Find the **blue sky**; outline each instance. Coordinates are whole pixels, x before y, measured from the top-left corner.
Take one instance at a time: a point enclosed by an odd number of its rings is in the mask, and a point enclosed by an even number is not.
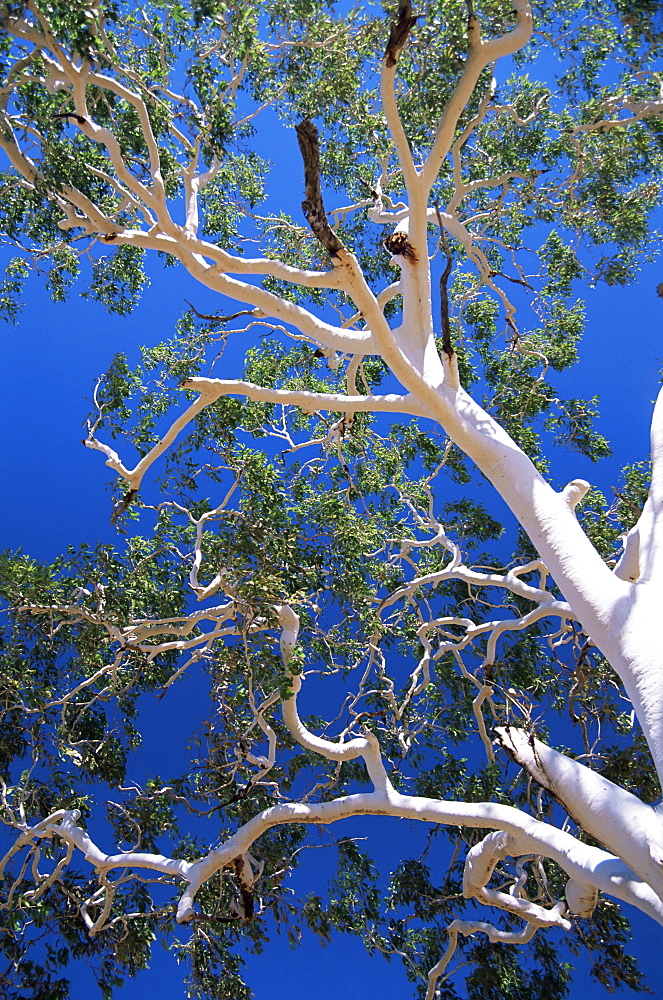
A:
[[[114,352],[125,351],[131,362],[138,362],[138,344],[153,344],[169,335],[187,300],[206,313],[224,308],[213,295],[181,272],[151,270],[152,283],[134,314],[127,319],[108,316],[98,305],[79,298],[75,291],[67,305],[52,305],[36,279],[28,284],[28,299],[17,326],[2,329],[2,419],[0,423],[0,459],[4,473],[0,485],[0,546],[12,549],[19,547],[40,560],[50,560],[71,543],[116,540],[110,521],[110,495],[104,486],[112,479],[101,454],[85,449],[80,442],[96,377],[108,367]],[[644,266],[638,284],[626,289],[600,287],[587,293],[588,327],[580,365],[559,379],[561,390],[601,396],[601,429],[612,444],[614,456],[594,466],[584,458],[560,452],[551,454],[553,476],[559,483],[582,476],[609,493],[624,462],[647,458],[649,421],[663,366],[663,302],[654,291],[663,278],[663,263]],[[369,958],[357,940],[336,936],[324,949],[310,936],[293,952],[283,937],[277,937],[263,955],[249,958],[248,980],[260,1000],[326,1000],[331,991],[348,1000],[379,996],[405,998],[412,995],[400,962]],[[154,994],[166,1000],[182,998],[182,969],[157,945],[152,969],[126,985],[118,995],[124,1000],[133,1000]],[[408,824],[390,820],[370,820],[360,827],[387,870],[402,856],[411,833]],[[642,915],[628,913],[634,927],[633,952],[647,971],[655,996],[663,994],[657,980],[663,931]],[[155,758],[164,766],[164,748],[159,736],[178,718],[187,688],[183,686],[176,697],[164,699],[135,765],[140,772]],[[278,189],[292,164],[299,162],[294,135],[279,134],[275,144],[281,169]],[[607,994],[589,980],[586,965],[580,964],[571,997],[600,1000]],[[304,892],[307,872],[333,865],[331,850],[312,852],[295,884]],[[77,974],[74,996],[87,994],[88,977],[84,970]],[[196,680],[191,679],[188,704],[196,703]],[[167,746],[175,767],[179,750],[175,741]]]
[[[74,295],[66,305],[52,305],[36,280],[29,284],[27,301],[18,326],[3,328],[1,458],[4,474],[0,488],[2,547],[18,547],[40,559],[49,560],[71,543],[115,539],[109,520],[110,496],[104,486],[111,478],[101,455],[82,447],[83,425],[96,376],[107,367],[113,353],[122,350],[137,362],[137,345],[154,342],[168,334],[188,298],[202,311],[218,310],[219,304],[210,293],[171,269],[165,273],[156,270],[142,302],[129,320],[106,315],[99,306]],[[581,457],[559,452],[552,468],[561,481],[582,475],[608,492],[623,463],[648,456],[648,424],[663,365],[663,301],[655,295],[662,265],[646,265],[637,286],[626,289],[595,289],[588,297],[588,330],[579,367],[568,378],[587,395],[600,394],[603,403],[601,428],[613,444],[614,456],[595,466]],[[345,1000],[377,995],[407,997],[411,992],[400,962],[368,957],[358,941],[337,935],[325,949],[310,935],[295,951],[278,935],[263,955],[250,957],[248,977],[258,1000],[326,1000],[330,990],[341,989]],[[165,1000],[182,998],[182,968],[157,944],[153,968],[127,984],[119,996],[128,1000],[156,992]],[[639,957],[656,995],[658,950],[663,942],[662,930],[643,916],[629,914],[635,929],[633,952]],[[389,870],[390,859],[399,857],[410,834],[405,823],[372,820],[368,843]],[[180,711],[187,688],[178,688],[177,698],[161,701],[155,727],[159,735],[168,730]],[[136,764],[140,772],[156,759],[165,767],[163,742],[154,734],[148,736]],[[598,1000],[606,994],[588,978],[586,966],[581,962],[572,996]],[[333,865],[333,851],[314,852],[317,868]],[[178,743],[168,741],[173,764],[177,763]],[[77,988],[83,991],[88,976],[81,970]],[[194,689],[188,704],[196,703],[195,679]]]

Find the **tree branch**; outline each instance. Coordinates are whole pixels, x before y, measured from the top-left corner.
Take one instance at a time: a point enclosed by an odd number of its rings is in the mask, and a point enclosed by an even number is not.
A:
[[[80,813],[76,810],[65,812],[57,822],[53,818],[22,830],[19,839],[4,860],[35,840],[56,836],[77,847],[101,875],[115,868],[144,868],[184,879],[189,884],[181,897],[177,913],[177,921],[184,924],[194,917],[193,905],[196,893],[216,872],[234,865],[237,858],[245,856],[254,842],[264,833],[275,826],[291,823],[327,824],[358,815],[392,816],[424,822],[503,830],[513,836],[512,849],[520,855],[535,853],[551,858],[576,882],[593,885],[617,898],[631,903],[663,925],[663,904],[658,896],[620,860],[601,850],[581,843],[569,834],[529,817],[513,807],[489,803],[471,803],[442,801],[416,796],[405,796],[388,789],[354,794],[330,801],[313,804],[299,803],[282,803],[263,810],[246,823],[220,847],[193,863],[144,852],[103,853],[78,824]],[[559,922],[555,914],[550,914],[554,923]]]
[[[602,843],[612,852],[622,858],[663,900],[663,826],[659,812],[641,801],[634,795],[604,778],[596,772],[541,742],[521,729],[509,727],[496,729],[499,741],[522,767],[541,785],[549,790],[584,831]]]
[[[459,81],[446,106],[437,128],[435,140],[421,172],[421,181],[426,191],[430,192],[439,172],[440,168],[452,145],[458,121],[469,100],[483,69],[490,63],[505,55],[509,55],[524,47],[531,36],[533,29],[531,11],[528,0],[512,0],[517,18],[516,28],[502,37],[485,42],[480,41],[477,18],[470,18],[470,42],[468,55]]]
[[[411,0],[399,0],[398,20],[391,24],[389,37],[384,56],[385,65],[390,68],[397,64],[400,53],[406,42],[407,38],[419,15],[412,15]]]
[[[332,256],[337,256],[339,251],[345,247],[330,227],[324,208],[320,184],[319,146],[317,127],[308,118],[295,127],[304,166],[305,184],[305,199],[302,203],[302,209],[315,236]]]

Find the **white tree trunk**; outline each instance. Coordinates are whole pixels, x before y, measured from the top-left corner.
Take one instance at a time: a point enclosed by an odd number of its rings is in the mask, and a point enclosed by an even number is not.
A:
[[[437,354],[427,227],[437,225],[461,244],[485,284],[512,310],[460,215],[461,185],[446,208],[430,207],[430,194],[445,158],[458,153],[457,124],[483,70],[497,58],[518,51],[531,36],[532,20],[528,0],[514,0],[517,27],[503,37],[483,43],[474,14],[468,22],[468,56],[459,82],[435,130],[425,163],[415,165],[399,115],[394,88],[398,49],[382,60],[381,97],[407,191],[407,207],[386,211],[379,190],[368,216],[405,239],[409,252],[393,257],[401,272],[398,284],[373,295],[355,258],[338,240],[328,270],[308,271],[269,258],[240,258],[198,236],[198,196],[217,168],[197,174],[197,152],[185,170],[185,220],[174,222],[161,177],[158,148],[141,92],[100,72],[96,65],[66,58],[42,31],[45,21],[33,5],[10,26],[17,41],[47,54],[48,85],[68,87],[75,110],[71,121],[104,150],[119,203],[137,205],[145,226],[124,229],[110,210],[102,211],[74,188],[64,187],[51,195],[63,212],[62,225],[114,244],[157,250],[175,256],[201,284],[250,308],[256,320],[266,317],[329,354],[338,351],[354,357],[348,373],[366,353],[382,357],[404,390],[386,396],[273,390],[236,380],[193,378],[183,385],[200,396],[133,470],[91,430],[86,444],[105,453],[107,463],[135,491],[150,467],[203,408],[228,393],[315,410],[366,411],[414,414],[435,420],[496,488],[541,555],[536,569],[551,576],[565,599],[519,579],[532,567],[492,576],[465,568],[458,552],[436,577],[501,586],[534,601],[532,616],[477,625],[459,619],[469,635],[489,632],[489,656],[502,632],[549,614],[577,620],[620,677],[647,739],[659,776],[663,780],[663,616],[660,611],[663,564],[663,402],[659,396],[652,424],[653,477],[649,498],[615,573],[608,569],[578,523],[573,508],[588,486],[576,479],[561,493],[554,491],[515,442],[461,387],[453,349]],[[502,857],[536,853],[552,859],[568,874],[567,909],[588,916],[600,889],[633,904],[663,924],[663,835],[660,812],[519,729],[501,727],[498,740],[535,781],[552,793],[585,832],[606,846],[602,851],[515,808],[488,803],[445,802],[398,794],[389,781],[377,739],[371,735],[333,742],[308,733],[296,712],[300,678],[292,677],[293,695],[283,701],[284,722],[299,745],[329,760],[363,759],[374,790],[324,803],[283,803],[259,813],[227,842],[193,863],[140,852],[104,853],[92,842],[75,813],[61,810],[36,823],[15,819],[19,837],[0,868],[26,847],[37,856],[40,840],[55,837],[82,853],[99,874],[100,888],[82,910],[91,935],[103,930],[114,894],[106,875],[114,868],[147,869],[185,882],[177,918],[184,923],[193,917],[196,891],[216,872],[231,867],[248,893],[254,873],[248,851],[269,827],[285,823],[330,823],[353,815],[374,814],[495,830],[467,855],[464,894],[523,917],[525,929],[510,936],[486,924],[455,922],[450,934],[484,931],[497,940],[525,940],[537,926],[569,927],[563,901],[548,908],[487,886],[496,864]],[[119,648],[128,643],[151,658],[168,650],[196,651],[202,644],[234,634],[234,598],[221,570],[205,588],[198,583],[203,521],[189,516],[197,531],[191,589],[200,600],[222,591],[227,602],[173,623],[117,622],[72,606],[30,607],[31,613],[83,619],[106,629]],[[136,180],[111,130],[96,124],[87,97],[94,90],[113,93],[135,109],[147,140],[149,180]],[[342,291],[355,304],[356,323],[335,325],[251,282],[267,275],[306,288]],[[3,113],[0,144],[25,187],[34,188],[38,169],[22,147],[9,115]],[[284,671],[288,672],[300,625],[294,612],[285,603],[273,609],[279,620]],[[248,759],[262,778],[274,764],[277,739],[265,715],[278,699],[278,691],[253,713],[269,744],[269,756]],[[397,292],[403,297],[402,322],[390,329],[383,307]],[[413,673],[409,699],[429,673],[430,649]],[[663,101],[633,110],[633,117],[661,113]],[[448,954],[431,972],[429,995],[449,958]],[[202,639],[190,633],[204,621],[213,623]],[[398,593],[400,598],[423,583],[418,579]],[[455,548],[440,528],[439,536],[450,553]],[[269,629],[267,621],[255,620],[255,629]],[[46,891],[53,874],[35,892]],[[179,639],[159,640],[163,632]],[[88,911],[102,906],[95,919]]]

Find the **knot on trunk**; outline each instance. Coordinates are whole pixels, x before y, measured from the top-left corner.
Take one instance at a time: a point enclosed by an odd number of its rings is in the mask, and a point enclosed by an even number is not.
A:
[[[418,257],[414,248],[409,241],[406,233],[402,232],[396,232],[388,236],[384,241],[384,245],[388,252],[393,256],[402,256],[414,263],[418,261]]]

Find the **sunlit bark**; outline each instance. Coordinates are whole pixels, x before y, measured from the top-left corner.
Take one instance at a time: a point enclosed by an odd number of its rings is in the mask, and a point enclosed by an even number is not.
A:
[[[183,208],[169,204],[161,174],[159,150],[142,93],[87,63],[71,59],[54,39],[45,18],[31,2],[24,17],[8,22],[15,39],[42,52],[41,84],[66,89],[71,96],[70,124],[107,152],[107,180],[118,196],[115,208],[102,209],[73,187],[65,186],[52,195],[63,212],[62,230],[76,229],[114,245],[164,251],[177,258],[202,285],[250,307],[252,319],[286,324],[286,333],[328,351],[351,356],[380,355],[404,390],[400,393],[362,395],[348,382],[348,394],[269,389],[238,379],[191,378],[181,388],[199,395],[133,469],[91,428],[85,444],[105,454],[106,462],[135,492],[146,473],[202,410],[227,394],[315,411],[409,414],[437,421],[498,491],[537,548],[540,560],[500,573],[485,573],[464,566],[459,550],[431,516],[427,526],[450,557],[442,570],[416,578],[381,602],[381,614],[425,585],[454,580],[479,588],[497,588],[531,603],[530,611],[477,623],[465,617],[423,620],[419,632],[425,655],[412,672],[406,702],[429,681],[432,660],[449,650],[458,655],[476,636],[487,635],[486,678],[478,684],[475,713],[489,760],[493,752],[480,709],[492,692],[490,674],[500,636],[546,617],[578,622],[618,673],[645,734],[659,775],[663,780],[663,663],[659,631],[663,533],[663,403],[659,397],[652,424],[653,475],[649,498],[615,573],[606,566],[577,521],[574,508],[588,488],[581,479],[556,493],[503,428],[460,385],[456,356],[436,346],[428,228],[432,223],[461,244],[481,279],[498,293],[510,323],[514,312],[459,213],[464,197],[478,185],[504,187],[523,176],[517,172],[465,185],[460,172],[460,150],[488,107],[490,95],[460,137],[457,125],[484,69],[497,58],[522,48],[532,33],[532,14],[527,0],[514,0],[516,27],[502,38],[481,41],[479,20],[472,13],[468,25],[468,55],[457,86],[431,136],[431,147],[422,164],[414,163],[393,86],[411,15],[409,4],[400,4],[401,25],[382,62],[381,99],[407,189],[407,207],[385,209],[379,183],[369,217],[393,236],[393,262],[400,270],[398,282],[377,294],[371,290],[354,255],[338,241],[326,270],[300,269],[272,258],[246,258],[216,247],[199,236],[199,198],[217,168],[200,171],[198,146],[189,144],[183,220],[172,217]],[[36,856],[42,839],[62,841],[65,865],[79,852],[100,876],[100,888],[81,909],[90,935],[104,930],[114,893],[110,873],[117,869],[149,870],[184,883],[177,919],[185,923],[194,917],[196,892],[218,871],[234,871],[247,895],[258,878],[248,853],[270,827],[288,823],[323,824],[367,814],[495,830],[467,854],[463,894],[523,919],[524,929],[506,934],[485,921],[455,921],[450,928],[450,949],[430,973],[429,998],[449,961],[458,934],[486,933],[495,941],[526,941],[537,927],[569,928],[569,914],[590,916],[600,890],[633,905],[663,924],[663,835],[660,812],[517,727],[500,727],[497,740],[540,786],[550,791],[582,830],[605,846],[605,851],[512,807],[488,802],[467,804],[399,794],[389,779],[377,737],[372,732],[335,742],[312,734],[301,722],[296,705],[302,677],[290,671],[300,621],[286,604],[271,608],[280,628],[280,650],[292,694],[282,699],[284,723],[299,746],[332,762],[362,758],[374,790],[323,802],[282,802],[257,814],[226,842],[193,863],[141,852],[104,852],[91,841],[75,811],[60,811],[35,823],[16,817],[17,839],[2,866],[23,850]],[[74,605],[28,605],[31,615],[57,615],[105,628],[120,652],[130,645],[151,659],[166,651],[196,652],[219,638],[237,635],[235,597],[221,566],[209,584],[200,583],[204,522],[221,508],[199,518],[178,506],[197,531],[189,588],[200,601],[221,592],[226,602],[177,619],[117,621]],[[553,860],[569,877],[565,898],[546,906],[487,886],[497,862],[532,854]],[[120,97],[136,111],[149,153],[149,179],[137,178],[111,129],[96,123],[87,96],[92,86]],[[333,325],[311,311],[251,282],[254,277],[272,277],[303,288],[341,290],[352,303],[356,316],[350,325]],[[5,93],[0,143],[25,190],[34,190],[40,169],[21,144]],[[265,712],[279,701],[277,692],[253,713],[269,744],[268,756],[249,758],[261,779],[275,763],[276,738]],[[448,205],[430,205],[430,191],[447,156],[453,160],[456,191]],[[637,119],[661,112],[660,103],[625,100],[618,106]],[[402,296],[402,319],[394,329],[385,316],[385,304],[397,294]],[[114,663],[72,689],[71,695],[113,674]],[[463,634],[441,639],[435,653],[430,636],[453,626]],[[131,229],[117,222],[127,204],[136,211]],[[274,629],[273,618],[253,619],[251,631]],[[42,878],[33,896],[51,885],[59,868]],[[520,578],[537,571],[542,577],[538,587]],[[549,575],[563,596],[562,601],[545,584]],[[393,698],[395,716],[404,711]]]

